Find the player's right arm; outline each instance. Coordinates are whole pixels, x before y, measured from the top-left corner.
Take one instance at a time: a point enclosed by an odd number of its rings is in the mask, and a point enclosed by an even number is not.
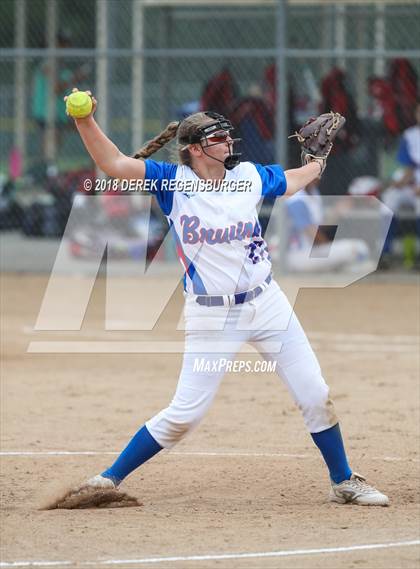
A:
[[[108,138],[95,121],[93,116],[97,106],[97,101],[90,91],[86,92],[91,96],[93,105],[91,112],[86,118],[74,119],[77,128],[87,150],[98,168],[110,177],[129,180],[144,180],[146,170],[144,160],[132,158],[123,154],[112,141]],[[73,88],[72,93],[77,92],[78,88]],[[68,97],[64,97],[65,102]]]
[[[145,165],[143,160],[139,159],[135,159],[123,154],[111,140],[104,133],[94,119],[93,114],[91,114],[87,117],[82,119],[75,119],[76,126],[87,150],[99,169],[111,177],[130,180],[135,179],[144,180],[145,176]]]

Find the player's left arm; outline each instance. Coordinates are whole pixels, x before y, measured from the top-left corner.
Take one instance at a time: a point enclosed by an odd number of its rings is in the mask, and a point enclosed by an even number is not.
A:
[[[282,196],[291,196],[301,189],[305,187],[312,182],[319,178],[324,167],[324,161],[321,159],[317,159],[299,168],[284,171],[281,166],[275,164],[264,166],[260,164],[254,164],[261,179],[261,191],[262,197],[276,198]]]
[[[320,176],[323,166],[321,161],[315,160],[308,164],[299,168],[287,170],[284,172],[287,184],[285,193],[283,195],[290,197],[298,191],[312,182]]]

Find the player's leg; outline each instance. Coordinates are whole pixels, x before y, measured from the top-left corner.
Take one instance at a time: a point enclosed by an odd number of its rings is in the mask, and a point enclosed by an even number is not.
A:
[[[350,477],[352,473],[348,463],[333,403],[329,396],[329,389],[322,375],[319,364],[295,316],[292,316],[287,334],[283,332],[278,332],[273,335],[268,333],[264,340],[259,340],[255,345],[265,359],[276,362],[276,371],[283,380],[296,403],[303,415],[304,422],[314,441],[320,450],[328,467],[331,479],[337,484]],[[276,341],[282,344],[281,350],[278,354],[265,351],[265,346],[269,341],[271,345]]]
[[[367,504],[387,503],[387,498],[374,489],[370,489],[363,481],[355,479],[348,462],[334,406],[329,396],[329,389],[322,375],[318,361],[303,330],[286,297],[278,288],[273,287],[269,296],[262,299],[266,304],[265,311],[269,310],[272,316],[269,327],[255,336],[253,343],[265,359],[276,362],[276,371],[286,384],[296,403],[302,412],[305,424],[314,442],[319,449],[328,468],[333,487],[336,488],[342,484],[355,486],[353,502],[363,503],[363,499],[356,493],[362,493]],[[282,348],[278,351],[273,351],[273,347],[277,343]],[[350,493],[346,487],[347,496],[350,500]],[[287,328],[284,330],[286,320],[289,320]]]
[[[117,485],[129,474],[164,448],[171,448],[193,429],[197,426],[208,410],[215,396],[226,369],[226,362],[233,360],[243,341],[243,333],[230,340],[227,335],[221,332],[213,333],[201,331],[186,333],[186,351],[184,355],[183,364],[175,394],[170,404],[147,422],[134,436],[111,467],[104,471],[101,476],[110,479]],[[224,347],[228,342],[231,352],[226,352]]]
[[[226,363],[232,361],[240,346],[233,353],[219,352],[211,353],[205,352],[185,353],[184,361],[177,388],[174,397],[169,405],[146,423],[146,427],[154,438],[165,448],[171,448],[195,428],[206,414],[213,401],[226,370]]]

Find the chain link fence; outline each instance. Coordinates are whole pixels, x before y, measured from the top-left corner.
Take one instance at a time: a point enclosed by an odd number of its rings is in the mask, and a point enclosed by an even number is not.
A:
[[[243,159],[265,164],[279,162],[288,168],[299,165],[299,148],[295,141],[286,138],[310,116],[332,109],[347,116],[346,133],[336,145],[319,188],[322,194],[346,195],[351,187],[357,193],[375,193],[398,186],[403,166],[397,159],[402,135],[414,123],[420,68],[420,5],[416,2],[330,2],[273,1],[217,3],[133,0],[2,0],[0,7],[0,169],[1,175],[0,230],[16,236],[60,238],[76,197],[85,195],[83,182],[98,175],[71,121],[66,117],[63,96],[75,86],[82,90],[91,89],[98,99],[97,122],[124,153],[132,154],[142,143],[162,130],[169,121],[181,118],[200,109],[210,109],[227,115],[238,129]],[[389,199],[397,214],[386,250],[394,255],[400,253],[408,267],[414,263],[416,245],[416,209],[415,184],[410,181],[411,189],[404,188],[406,199]],[[118,214],[98,199],[97,213],[103,223]],[[141,208],[135,200],[130,216],[141,216]],[[170,148],[156,154],[156,159],[169,159]],[[156,224],[162,223],[159,212],[154,212]]]

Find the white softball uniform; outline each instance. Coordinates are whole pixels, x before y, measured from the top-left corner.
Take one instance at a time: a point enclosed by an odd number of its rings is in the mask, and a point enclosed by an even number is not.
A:
[[[185,270],[184,284],[185,294],[185,354],[176,392],[169,406],[145,423],[149,432],[162,447],[170,448],[198,424],[211,405],[224,374],[224,369],[216,365],[219,360],[233,361],[244,343],[251,343],[267,360],[276,361],[276,371],[285,383],[302,412],[307,429],[313,433],[324,431],[337,423],[328,388],[322,376],[320,367],[304,332],[285,295],[273,280],[267,285],[271,271],[271,262],[265,242],[262,238],[256,207],[263,195],[282,196],[286,189],[286,179],[280,165],[263,166],[247,162],[241,163],[231,171],[226,171],[225,181],[232,184],[232,189],[241,182],[247,181],[247,191],[225,191],[191,192],[183,191],[189,184],[200,180],[190,167],[146,160],[146,179],[157,181],[152,191],[167,218],[175,239],[178,256]],[[232,295],[256,289],[260,292],[252,300],[236,305]],[[212,298],[229,298],[229,302],[218,305],[202,305],[199,300]],[[209,364],[203,370],[197,371],[195,362],[205,359]],[[172,191],[168,189],[170,180],[175,180]]]
[[[263,195],[279,196],[285,192],[286,184],[283,170],[278,166],[269,166],[265,167],[246,162],[240,164],[231,171],[226,171],[225,182],[232,185],[232,191],[211,191],[189,192],[180,190],[199,183],[200,179],[189,167],[146,160],[146,180],[157,180],[156,189],[152,190],[163,212],[167,218],[175,240],[178,256],[185,270],[185,292],[190,293],[208,295],[230,294],[250,289],[263,282],[272,269],[265,243],[258,247],[253,245],[261,241],[261,229],[258,219],[256,206]],[[245,181],[250,183],[245,190],[234,191],[236,187],[243,188]],[[172,183],[173,191],[167,190]]]
[[[392,186],[386,189],[382,196],[382,200],[394,213],[398,213],[399,209],[405,206],[410,206],[414,208],[417,216],[420,216],[420,196],[415,192],[415,187],[420,187],[420,125],[416,125],[406,130],[402,135],[398,152],[397,159],[400,165],[404,168],[408,167],[412,169],[414,174],[414,183],[405,187],[396,187]],[[395,182],[399,182],[404,173],[404,169],[398,169],[394,174],[393,178]]]

